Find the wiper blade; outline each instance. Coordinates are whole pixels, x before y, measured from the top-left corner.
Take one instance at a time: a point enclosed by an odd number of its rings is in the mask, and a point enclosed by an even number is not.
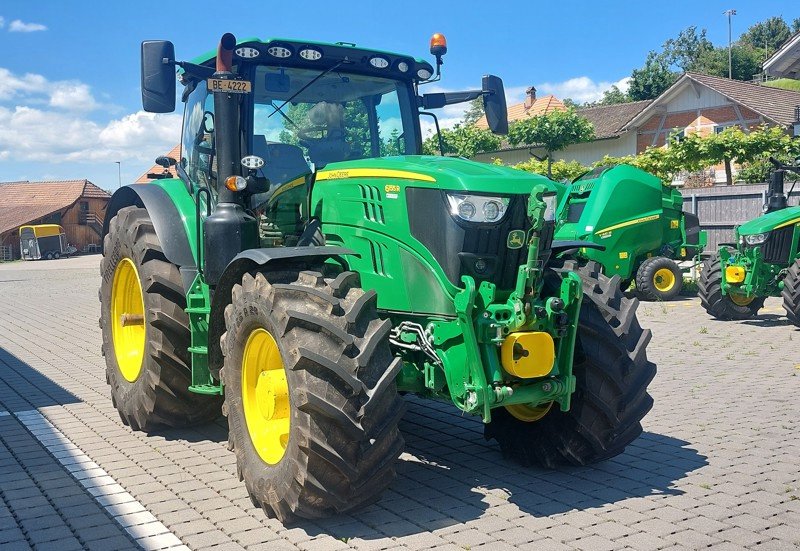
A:
[[[344,63],[349,60],[346,58],[326,70],[315,77],[286,100],[270,114],[267,118],[272,117],[275,113],[280,111],[282,114],[282,109],[296,97],[320,79],[338,68]]]

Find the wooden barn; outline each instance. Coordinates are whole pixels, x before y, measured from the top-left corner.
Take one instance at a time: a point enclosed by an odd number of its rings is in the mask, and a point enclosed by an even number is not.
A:
[[[87,180],[32,182],[28,181],[0,183],[0,246],[11,248],[13,258],[19,258],[19,227],[23,225],[46,224],[60,224],[64,229],[68,243],[76,247],[79,252],[97,252],[101,243],[102,225],[110,194]]]

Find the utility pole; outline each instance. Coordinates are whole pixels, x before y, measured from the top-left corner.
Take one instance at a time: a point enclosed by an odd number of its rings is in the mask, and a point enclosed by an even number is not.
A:
[[[121,188],[121,161],[117,161],[115,162],[118,166],[118,188]]]
[[[736,15],[736,9],[729,9],[725,11],[722,14],[727,15],[728,19],[729,41],[728,51],[729,63],[729,79],[732,79],[732,33],[731,20],[732,16]]]

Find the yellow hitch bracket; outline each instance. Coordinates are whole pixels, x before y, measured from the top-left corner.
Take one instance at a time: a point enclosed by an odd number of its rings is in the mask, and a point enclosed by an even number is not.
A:
[[[545,332],[516,332],[506,337],[501,346],[501,362],[505,371],[512,375],[522,378],[532,378],[543,377],[549,374],[553,367],[555,358],[555,348],[552,336]]]
[[[746,272],[744,268],[740,266],[728,266],[725,271],[725,275],[727,283],[736,284],[744,282]]]

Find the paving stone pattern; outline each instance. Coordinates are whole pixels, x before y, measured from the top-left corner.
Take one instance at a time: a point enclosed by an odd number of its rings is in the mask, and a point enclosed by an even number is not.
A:
[[[734,549],[798,549],[800,539],[800,332],[786,322],[778,300],[769,299],[760,319],[742,322],[717,322],[708,318],[696,298],[640,306],[640,320],[655,333],[648,353],[660,370],[650,389],[657,405],[644,421],[645,433],[621,456],[596,466],[553,471],[521,467],[502,458],[496,445],[483,440],[481,422],[460,415],[450,406],[410,398],[402,426],[407,448],[398,465],[398,478],[378,504],[351,515],[285,527],[253,507],[237,477],[233,455],[226,449],[227,429],[224,418],[204,427],[143,434],[124,427],[114,409],[105,380],[98,325],[98,255],[53,261],[0,265],[0,549],[160,549],[182,544],[192,549],[313,550],[362,549],[577,549],[588,550],[693,548]]]

